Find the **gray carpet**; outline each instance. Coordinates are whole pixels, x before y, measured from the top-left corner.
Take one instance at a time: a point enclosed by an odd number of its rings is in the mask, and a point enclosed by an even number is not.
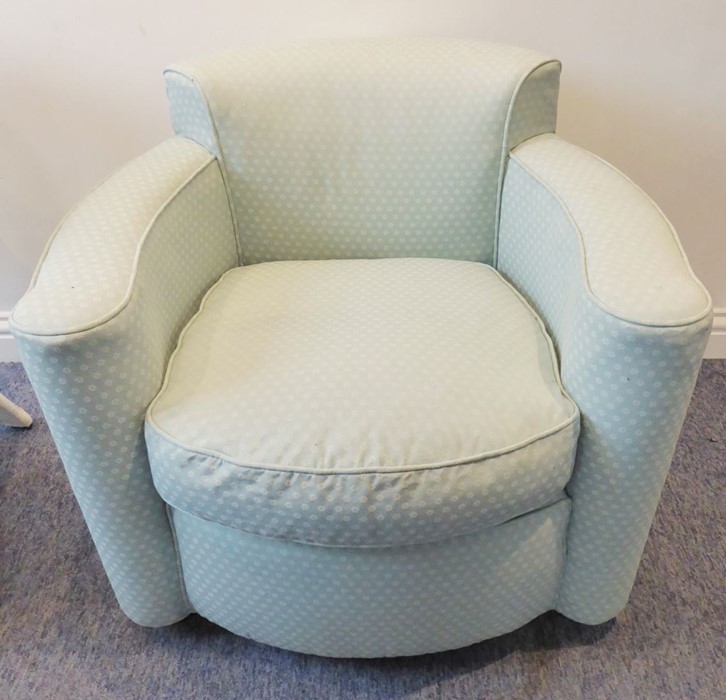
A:
[[[372,699],[387,698],[468,700],[475,698],[726,698],[726,610],[724,584],[726,569],[726,361],[706,361],[703,367],[630,603],[618,620],[596,627],[581,626],[551,612],[516,632],[457,651],[414,658],[357,661],[325,659],[282,651],[235,636],[194,615],[171,628],[151,630],[133,625],[118,609],[65,477],[46,425],[20,365],[0,363],[0,390],[31,413],[36,422],[28,432],[0,427],[0,697],[22,700],[128,698]]]

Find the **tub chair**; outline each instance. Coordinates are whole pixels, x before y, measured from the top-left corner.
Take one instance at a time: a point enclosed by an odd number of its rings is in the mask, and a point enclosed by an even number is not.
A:
[[[239,635],[300,652],[343,657],[411,655],[456,648],[509,632],[551,609],[590,626],[611,619],[626,605],[709,334],[712,307],[665,215],[635,184],[605,161],[555,135],[560,62],[530,50],[477,42],[424,39],[342,41],[247,48],[174,65],[164,73],[175,135],[114,173],[68,214],[50,240],[29,289],[11,314],[12,331],[118,602],[127,616],[142,626],[168,626],[195,612]]]

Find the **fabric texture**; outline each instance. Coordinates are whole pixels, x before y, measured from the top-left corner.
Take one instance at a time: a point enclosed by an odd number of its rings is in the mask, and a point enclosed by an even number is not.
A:
[[[167,362],[182,328],[197,308],[204,293],[226,270],[237,264],[235,237],[218,165],[201,146],[177,137],[144,155],[107,180],[66,219],[52,239],[33,286],[14,311],[10,322],[22,359],[41,404],[76,495],[121,607],[132,620],[148,626],[168,625],[191,612],[181,585],[173,540],[163,501],[153,487],[143,435],[143,421],[146,408],[160,387]]]
[[[654,202],[626,177],[603,160],[549,133],[527,141],[515,150],[510,161],[517,168],[523,169],[557,200],[579,235],[574,236],[575,251],[579,243],[585,263],[587,285],[596,303],[611,315],[646,326],[681,326],[705,317],[710,306],[710,298],[686,262],[684,253],[670,223]],[[532,219],[538,216],[538,211],[521,202],[518,216]],[[517,255],[518,250],[512,250],[510,256]]]
[[[209,216],[209,222],[199,229],[199,235],[225,224],[230,217],[223,188],[219,188],[220,178],[219,167],[212,156],[192,141],[184,138],[174,138],[163,143],[132,161],[101,184],[68,213],[51,238],[44,252],[28,291],[13,310],[12,323],[16,330],[36,335],[59,335],[78,332],[95,327],[117,313],[129,302],[140,254],[156,224],[156,217],[164,215],[170,220],[180,215],[167,211],[168,204],[192,182],[192,189],[202,189],[210,201],[204,202],[202,197],[192,199],[189,206],[199,210],[196,214],[197,223]]]
[[[258,537],[174,511],[173,516],[188,595],[196,611],[239,635],[295,651],[329,656],[366,657],[414,655],[460,647],[516,629],[555,605],[563,564],[569,503],[567,497],[554,505],[490,529],[436,543],[389,548],[327,548]]]
[[[315,700],[462,700],[505,697],[509,700],[563,700],[582,695],[588,700],[696,698],[706,700],[726,697],[723,663],[726,647],[723,582],[726,577],[726,488],[722,466],[726,461],[726,359],[704,361],[630,601],[618,620],[595,626],[583,625],[551,611],[511,633],[453,651],[413,658],[350,661],[295,654],[237,636],[195,614],[170,627],[148,631],[132,624],[120,613],[77,509],[53,441],[20,363],[0,364],[0,384],[8,397],[26,408],[36,422],[26,432],[0,426],[0,471],[4,483],[0,493],[0,541],[3,547],[0,695],[13,700],[111,699],[116,700],[179,700],[183,698],[285,700],[309,696]],[[313,581],[305,594],[315,602],[331,589]],[[253,586],[239,593],[242,603],[258,589]],[[417,577],[411,576],[409,587],[420,596]],[[367,589],[357,586],[358,607]]]
[[[579,621],[597,624],[615,616],[626,604],[705,348],[711,324],[710,298],[692,273],[669,224],[641,191],[605,162],[555,137],[538,137],[514,150],[509,165],[504,188],[498,258],[499,270],[522,292],[545,322],[558,350],[562,381],[581,411],[582,423],[575,469],[567,489],[573,501],[566,568],[557,610]]]
[[[196,609],[236,631],[291,648],[338,655],[415,653],[468,643],[510,629],[549,607],[590,625],[614,617],[627,601],[711,327],[711,299],[693,275],[670,224],[641,190],[603,161],[554,137],[559,63],[529,51],[472,42],[404,40],[332,42],[226,53],[172,68],[166,74],[174,128],[180,134],[118,171],[71,212],[53,235],[29,290],[10,316],[11,329],[122,610],[140,625],[166,625]],[[320,608],[286,609],[287,618],[254,596],[274,589],[284,573],[289,602],[311,600]],[[222,276],[170,362],[174,346],[206,293]],[[349,571],[366,584],[363,591],[345,589]],[[285,557],[300,552],[301,570],[290,569]],[[353,610],[361,639],[344,616]],[[391,640],[380,641],[385,622],[390,620]],[[513,288],[482,263],[494,263]],[[553,338],[558,364],[537,313]],[[174,533],[165,499],[174,505]]]
[[[166,382],[147,413],[146,439],[156,488],[169,504],[201,517],[260,535],[333,546],[388,546],[439,540],[496,524],[560,499],[571,472],[579,427],[577,409],[561,389],[551,344],[536,316],[492,268],[475,262],[421,259],[274,262],[233,269],[208,294],[198,315],[190,322],[169,365]]]
[[[173,66],[165,72],[175,133],[192,138],[219,155],[224,166],[244,263],[301,259],[408,257],[454,258],[491,263],[493,257],[498,195],[507,149],[536,134],[554,131],[560,64],[530,50],[480,42],[427,39],[388,39],[264,46],[226,52]]]
[[[172,70],[167,70],[164,75],[167,98],[171,109],[172,124],[176,133],[197,142],[218,158],[220,157],[220,150],[218,144],[213,121],[203,94],[191,79]]]

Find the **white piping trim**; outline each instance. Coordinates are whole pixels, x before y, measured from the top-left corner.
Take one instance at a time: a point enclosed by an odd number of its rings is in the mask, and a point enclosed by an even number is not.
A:
[[[711,311],[712,307],[711,297],[708,292],[692,270],[676,233],[671,223],[653,200],[638,186],[629,178],[606,161],[584,149],[573,146],[601,162],[627,181],[651,203],[668,227],[674,242],[679,250],[686,271],[694,283],[704,295],[707,304],[704,309],[690,317],[669,321],[636,319],[619,313],[594,294],[590,284],[585,239],[582,230],[570,209],[552,185],[547,182],[517,156],[515,148],[509,156],[514,161],[549,193],[561,207],[576,232],[580,249],[581,269],[585,284],[586,293],[594,304],[607,314],[614,318],[636,326],[663,328],[681,327],[693,324],[707,317]],[[563,143],[568,143],[553,134],[547,134],[545,138],[556,139]]]
[[[290,538],[262,533],[234,526],[188,510],[174,505],[167,505],[174,512],[178,512],[187,517],[232,531],[241,533],[247,536],[261,538],[265,540],[293,545],[303,545],[329,549],[380,550],[389,550],[434,545],[479,535],[497,528],[507,526],[525,518],[564,504],[570,504],[571,500],[564,490],[560,494],[547,501],[524,512],[501,521],[483,524],[475,528],[431,539],[418,540],[411,542],[384,544],[340,544],[301,538]],[[561,535],[562,539],[566,539],[567,527],[563,527]],[[566,505],[567,511],[571,506]]]
[[[562,65],[558,59],[547,59],[542,61],[521,76],[511,96],[504,127],[497,188],[492,259],[492,264],[496,269],[498,254],[498,245],[502,198],[507,159],[510,153],[509,138],[510,127],[515,105],[522,87],[534,73],[545,66],[552,64]],[[554,107],[557,108],[557,102]]]
[[[506,161],[510,149],[508,145],[510,124],[516,101],[522,87],[533,74],[542,67],[552,64],[562,65],[558,59],[546,58],[526,70],[518,80],[509,101],[502,136],[502,145],[497,185],[497,195],[494,224],[492,255],[492,264],[496,264],[497,247],[501,199]],[[238,244],[239,264],[243,266],[242,237],[237,213],[229,182],[229,177],[216,123],[214,118],[210,99],[198,80],[192,75],[170,65],[163,73],[173,73],[189,80],[196,88],[201,96],[206,108],[213,135],[219,154],[220,164],[231,210]],[[307,42],[301,42],[301,46],[318,43],[313,40]]]
[[[191,447],[176,439],[158,425],[150,411],[164,387],[154,400],[147,411],[146,422],[160,437],[179,449],[199,455],[208,456],[233,465],[254,470],[276,471],[286,473],[303,473],[318,476],[336,475],[341,476],[360,476],[370,474],[384,474],[414,471],[426,471],[471,464],[512,454],[534,443],[565,431],[569,427],[578,422],[579,411],[575,411],[570,417],[553,427],[512,445],[474,455],[437,463],[368,467],[363,469],[351,468],[321,469],[294,465],[284,465],[264,463],[244,462],[218,451]]]
[[[209,298],[228,276],[243,268],[233,268],[222,275],[218,281],[207,291],[196,314],[192,317],[181,333],[175,349],[168,362],[163,384],[147,409],[146,422],[160,437],[178,448],[195,454],[209,456],[233,465],[252,469],[285,472],[308,473],[318,476],[333,475],[352,475],[357,476],[375,473],[389,473],[431,470],[474,463],[512,453],[540,440],[561,432],[579,421],[579,409],[565,389],[561,381],[555,349],[542,321],[524,298],[497,270],[486,264],[472,262],[471,265],[480,265],[490,270],[508,287],[536,322],[547,343],[554,376],[561,394],[572,409],[571,415],[557,425],[509,446],[483,452],[476,455],[435,463],[371,467],[363,469],[352,468],[326,469],[263,463],[242,462],[216,450],[200,449],[182,443],[159,426],[153,415],[154,408],[168,386],[174,367],[176,355],[180,350],[187,333],[197,319],[204,311]],[[269,265],[275,262],[258,264]]]
[[[214,140],[217,146],[220,168],[230,210],[232,216],[232,220],[235,236],[238,258],[238,265],[243,266],[242,245],[237,212],[234,198],[232,195],[228,172],[221,142],[209,99],[206,92],[202,87],[200,82],[193,76],[172,67],[163,70],[164,75],[171,73],[175,74],[189,81],[198,90],[206,109]]]
[[[95,320],[67,328],[60,331],[46,332],[28,329],[17,322],[14,317],[15,308],[11,313],[10,325],[14,332],[18,332],[30,336],[63,336],[70,335],[93,329],[109,321],[116,316],[127,306],[131,299],[143,246],[157,221],[171,203],[196,177],[217,160],[211,153],[201,165],[185,178],[163,202],[147,225],[137,244],[130,273],[128,286],[122,300],[108,312]],[[59,223],[45,247],[31,281],[28,292],[34,288],[44,262],[54,241],[59,234],[68,218],[84,203],[88,195],[78,202]],[[122,166],[96,186],[91,193],[97,190],[125,166]]]

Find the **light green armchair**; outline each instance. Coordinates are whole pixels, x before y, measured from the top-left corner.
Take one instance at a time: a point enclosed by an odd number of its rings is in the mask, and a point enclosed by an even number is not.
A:
[[[551,608],[589,625],[612,619],[626,604],[708,337],[712,306],[663,214],[634,184],[602,160],[554,136],[560,64],[528,50],[471,42],[427,40],[363,41],[257,48],[221,54],[168,69],[166,79],[175,136],[111,176],[65,218],[46,249],[29,291],[14,309],[10,325],[120,606],[139,625],[166,626],[195,611],[236,633],[288,649],[333,656],[405,655],[455,648],[513,630]]]

